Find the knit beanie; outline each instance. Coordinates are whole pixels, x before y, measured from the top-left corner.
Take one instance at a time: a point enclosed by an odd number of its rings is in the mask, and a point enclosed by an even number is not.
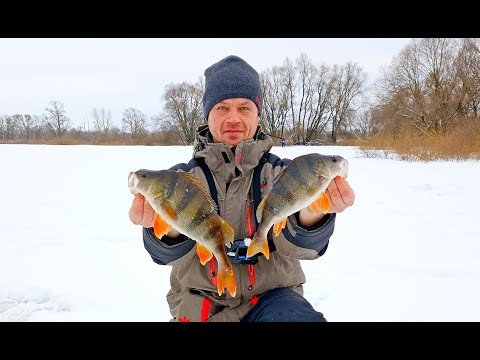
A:
[[[258,109],[258,114],[261,116],[263,99],[259,75],[255,69],[238,56],[230,55],[207,68],[204,73],[205,77],[205,89],[203,97],[203,112],[206,119],[208,119],[208,115],[213,106],[219,102],[231,98],[246,98],[253,101],[256,105]]]

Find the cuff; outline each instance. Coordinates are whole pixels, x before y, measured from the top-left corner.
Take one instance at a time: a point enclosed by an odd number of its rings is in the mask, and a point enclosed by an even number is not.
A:
[[[146,231],[150,234],[153,239],[157,240],[157,242],[162,243],[163,243],[168,246],[174,246],[182,243],[188,240],[188,239],[184,234],[180,234],[178,237],[172,238],[165,235],[161,238],[159,239],[154,233],[153,228],[145,228]]]

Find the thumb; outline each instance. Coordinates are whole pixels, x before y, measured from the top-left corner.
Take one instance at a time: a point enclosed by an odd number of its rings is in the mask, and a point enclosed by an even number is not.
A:
[[[145,199],[144,196],[139,193],[138,193],[134,195],[134,198],[131,207],[129,211],[129,217],[132,222],[133,223],[137,225],[140,224],[143,218],[144,212],[144,203]]]

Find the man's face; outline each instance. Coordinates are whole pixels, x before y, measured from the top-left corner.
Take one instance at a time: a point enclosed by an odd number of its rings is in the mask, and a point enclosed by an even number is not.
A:
[[[208,116],[208,121],[209,129],[216,143],[224,143],[235,146],[242,141],[253,138],[258,126],[259,120],[258,110],[254,102],[245,98],[232,98],[221,101],[213,106]]]

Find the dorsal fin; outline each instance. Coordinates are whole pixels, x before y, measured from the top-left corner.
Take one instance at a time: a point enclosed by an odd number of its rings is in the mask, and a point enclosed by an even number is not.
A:
[[[180,170],[176,172],[178,172],[180,176],[182,176],[199,188],[200,191],[204,194],[212,208],[213,211],[218,212],[218,207],[217,205],[203,185],[200,180],[191,173]]]
[[[272,187],[275,184],[286,171],[288,167],[288,165],[286,166],[280,170],[280,171],[277,175],[272,181]]]

